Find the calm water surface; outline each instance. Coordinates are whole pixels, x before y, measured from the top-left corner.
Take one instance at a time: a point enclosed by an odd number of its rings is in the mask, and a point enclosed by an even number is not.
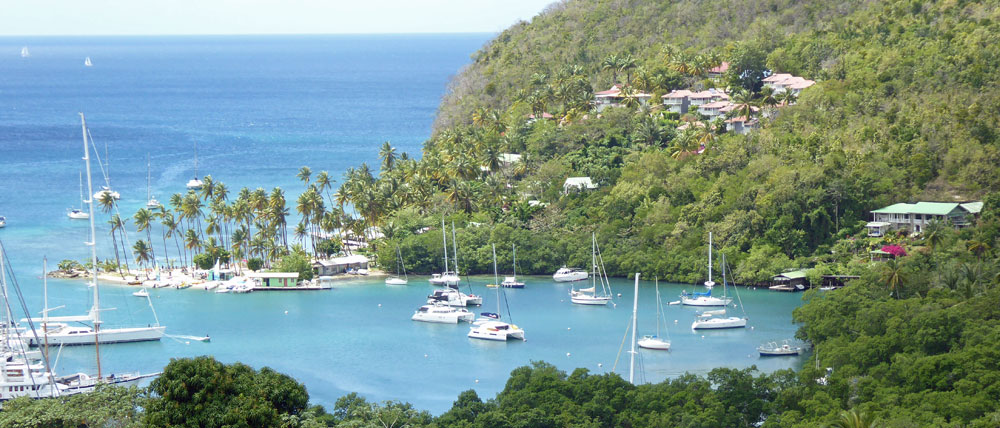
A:
[[[85,112],[96,144],[109,146],[112,185],[122,193],[122,216],[129,216],[146,202],[146,154],[152,158],[152,192],[163,202],[193,175],[193,145],[198,144],[200,171],[226,183],[234,193],[241,187],[283,187],[290,201],[304,188],[294,176],[300,165],[328,171],[338,180],[346,168],[365,162],[376,166],[378,145],[389,139],[399,150],[418,155],[448,80],[490,36],[480,34],[433,36],[49,38],[0,38],[0,214],[8,217],[8,227],[0,231],[30,310],[41,310],[41,260],[82,259],[88,256],[86,222],[72,222],[64,213],[77,203],[81,138],[77,112]],[[616,307],[581,307],[568,303],[569,285],[529,277],[526,290],[506,290],[514,321],[526,330],[527,342],[495,343],[467,339],[467,325],[438,325],[410,322],[409,317],[433,289],[424,278],[412,278],[409,287],[386,287],[377,279],[342,282],[331,291],[226,295],[190,290],[151,290],[157,316],[171,334],[212,336],[211,343],[176,340],[102,347],[102,365],[106,371],[157,371],[172,358],[210,354],[223,361],[273,367],[305,383],[314,402],[331,406],[339,396],[355,390],[374,400],[404,400],[436,413],[447,410],[460,391],[473,388],[486,398],[501,390],[511,369],[542,359],[569,371],[582,366],[596,373],[610,371],[619,357],[617,372],[627,374],[628,353],[618,353],[631,315],[632,281],[615,279]],[[791,310],[800,304],[800,295],[747,290],[740,293],[753,328],[700,333],[689,330],[696,309],[669,305],[665,310],[674,351],[640,351],[642,378],[653,382],[685,372],[705,373],[712,368],[757,366],[765,371],[799,366],[799,358],[758,359],[754,348],[761,343],[793,337]],[[102,306],[116,308],[103,314],[109,325],[154,323],[147,303],[122,287],[103,286]],[[82,314],[90,305],[90,292],[81,281],[50,280],[50,306],[66,305],[54,315]],[[62,349],[57,371],[95,370],[92,347]],[[639,335],[656,329],[653,283],[643,282],[640,294]],[[113,257],[104,214],[99,216],[99,258]],[[495,311],[496,295],[484,287],[487,278],[475,278],[472,288],[487,297],[484,310]],[[664,302],[676,299],[684,285],[660,284]],[[20,58],[21,46],[29,46],[31,58]],[[82,66],[88,55],[95,66]]]

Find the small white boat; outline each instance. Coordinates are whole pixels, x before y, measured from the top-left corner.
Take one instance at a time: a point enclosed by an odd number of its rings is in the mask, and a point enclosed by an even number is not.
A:
[[[641,339],[637,341],[637,345],[641,348],[656,350],[670,350],[671,343],[669,339],[665,340],[660,337],[660,326],[662,322],[665,331],[667,331],[666,321],[666,317],[663,311],[663,307],[658,288],[658,277],[656,280],[656,304],[657,308],[656,325],[656,335],[646,335]]]
[[[89,214],[79,209],[74,208],[68,212],[67,211],[67,216],[71,219],[89,219]]]
[[[586,294],[588,290],[593,293],[594,287],[591,288],[571,291],[571,302],[575,304],[586,305],[606,305],[611,300],[611,296],[597,296],[590,294]]]
[[[385,281],[385,285],[406,285],[408,282],[408,277],[405,270],[405,266],[403,264],[400,249],[397,245],[397,264],[396,275],[388,277]],[[401,278],[398,274],[402,272],[403,276]]]
[[[638,346],[642,348],[656,350],[670,350],[671,342],[668,340],[664,340],[653,335],[645,335],[643,338],[637,341]]]
[[[187,182],[186,187],[191,190],[200,190],[203,186],[204,185],[203,181],[195,177]]]
[[[422,306],[412,315],[411,320],[416,321],[434,323],[443,323],[456,324],[461,321],[468,322],[472,322],[474,318],[474,314],[466,309],[453,307],[442,304],[436,303]]]
[[[0,216],[0,228],[2,228],[6,226],[6,219],[4,216]]]
[[[771,342],[765,345],[759,346],[758,349],[760,356],[793,356],[798,355],[802,352],[800,347],[791,346],[786,339],[783,344],[779,346],[776,342]]]
[[[732,299],[724,297],[722,298],[711,296],[711,291],[700,293],[695,293],[689,294],[685,291],[681,296],[681,304],[688,306],[726,306],[732,302]]]
[[[505,288],[524,288],[525,282],[517,281],[516,277],[505,277],[504,281],[500,285]]]
[[[120,193],[116,191],[111,190],[108,186],[102,186],[102,189],[99,191],[94,193],[93,198],[99,202],[103,198],[105,194],[109,194],[113,199],[118,200],[121,198]]]
[[[84,66],[85,65],[86,67],[90,67],[93,65],[91,60],[89,56],[85,58]]]
[[[524,340],[524,330],[514,324],[510,324],[502,321],[488,321],[472,327],[467,335],[470,338],[499,341],[506,341],[510,339],[515,339]]]
[[[592,267],[593,271],[592,286],[588,288],[575,289],[575,287],[570,290],[571,301],[573,304],[588,305],[606,305],[612,298],[610,284],[603,266],[603,259],[600,255],[596,242],[596,234],[592,234]],[[597,285],[601,285],[599,293]]]
[[[743,317],[720,317],[726,314],[725,309],[717,311],[707,311],[698,315],[697,319],[692,324],[692,329],[717,329],[740,328],[745,328],[747,323],[747,318]]]
[[[149,294],[146,288],[142,288],[142,289],[132,293],[133,296],[140,297],[149,297]]]
[[[369,275],[369,270],[367,269],[362,269],[364,268],[360,269],[359,269],[356,271],[357,275],[365,276]]]
[[[396,277],[390,277],[385,280],[385,284],[388,285],[407,285],[408,281],[407,279]]]
[[[29,47],[26,46],[22,47],[21,52],[20,54],[22,58],[26,58],[30,57],[30,53],[28,48]]]
[[[553,280],[556,282],[570,282],[584,280],[588,279],[588,272],[580,269],[570,268],[564,266],[556,271],[553,275]]]

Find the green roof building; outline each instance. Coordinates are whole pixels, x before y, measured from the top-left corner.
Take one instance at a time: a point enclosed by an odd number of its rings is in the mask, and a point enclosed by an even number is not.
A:
[[[929,224],[935,221],[947,222],[959,228],[967,226],[978,215],[982,208],[982,201],[964,203],[918,202],[914,204],[906,203],[899,203],[872,211],[873,221],[868,223],[869,236],[882,236],[890,230],[907,230],[913,233],[918,234]]]

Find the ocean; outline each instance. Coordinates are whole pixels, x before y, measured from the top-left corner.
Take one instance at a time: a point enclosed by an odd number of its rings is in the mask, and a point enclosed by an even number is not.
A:
[[[86,114],[88,126],[103,159],[106,145],[112,187],[121,193],[122,216],[129,216],[146,203],[146,157],[150,156],[152,195],[164,202],[193,176],[196,144],[199,173],[225,182],[233,194],[241,187],[283,188],[291,202],[305,187],[294,175],[301,166],[328,171],[338,182],[346,169],[364,162],[377,169],[379,145],[388,140],[400,151],[418,157],[448,81],[492,35],[404,35],[20,38],[0,37],[0,214],[8,219],[0,235],[30,312],[42,310],[42,258],[48,257],[50,269],[61,260],[87,258],[87,222],[69,220],[66,211],[79,205],[78,174],[83,167],[79,111]],[[330,291],[226,295],[190,290],[151,290],[155,311],[124,287],[102,285],[102,307],[114,308],[103,314],[109,325],[161,323],[174,335],[211,335],[209,344],[165,337],[161,342],[101,346],[104,372],[158,371],[173,358],[210,354],[225,362],[241,361],[256,367],[269,366],[304,382],[314,403],[332,407],[338,397],[356,391],[373,400],[402,400],[437,414],[448,409],[461,390],[476,389],[485,400],[502,389],[510,370],[541,359],[569,371],[581,366],[599,374],[615,369],[627,376],[628,350],[619,351],[631,314],[632,282],[615,279],[616,305],[600,308],[571,306],[567,295],[570,285],[553,283],[549,277],[531,277],[525,290],[505,290],[515,322],[526,330],[527,342],[487,343],[466,338],[467,326],[417,324],[408,319],[433,288],[422,278],[412,278],[408,287],[387,287],[377,279],[342,282]],[[800,366],[802,358],[758,359],[754,348],[764,342],[792,338],[791,310],[800,304],[800,295],[741,289],[751,328],[701,333],[689,329],[696,310],[674,305],[665,309],[674,351],[640,351],[641,380],[653,382],[686,372],[705,373],[717,366],[760,368],[767,371]],[[49,280],[49,307],[66,305],[52,315],[81,315],[90,305],[90,292],[82,281]],[[59,350],[57,372],[95,371],[94,349],[87,347]],[[655,301],[652,282],[642,281],[639,335],[655,329]],[[99,258],[114,257],[105,214],[98,214]],[[495,311],[496,293],[482,286],[492,278],[475,278],[472,289],[487,298],[483,310]],[[690,285],[659,284],[666,303]],[[31,56],[21,58],[21,47],[28,47]]]

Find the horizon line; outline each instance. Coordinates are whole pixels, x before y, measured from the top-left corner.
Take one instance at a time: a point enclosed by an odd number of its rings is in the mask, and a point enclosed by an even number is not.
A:
[[[128,34],[7,34],[0,34],[0,38],[37,37],[173,37],[228,36],[338,36],[361,35],[460,35],[487,34],[498,35],[503,31],[457,31],[451,32],[445,31],[423,32],[352,32],[330,33],[185,33],[173,33],[151,34],[140,33]]]

